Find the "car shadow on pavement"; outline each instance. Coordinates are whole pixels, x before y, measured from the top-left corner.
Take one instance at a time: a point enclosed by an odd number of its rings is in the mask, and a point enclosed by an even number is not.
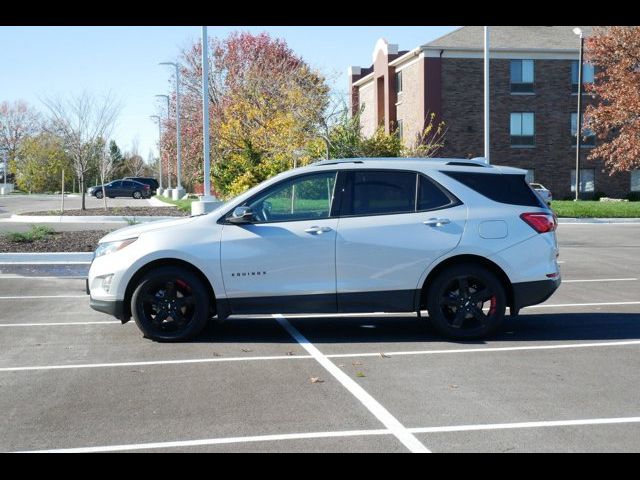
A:
[[[493,334],[482,340],[468,341],[450,340],[438,334],[429,324],[426,318],[419,319],[415,316],[309,317],[303,318],[288,317],[289,321],[312,343],[397,343],[444,342],[468,345],[502,342],[567,341],[583,341],[640,339],[640,313],[617,313],[595,312],[591,313],[571,313],[525,314],[515,318],[507,317],[502,327]],[[211,323],[193,342],[216,342],[225,343],[244,342],[261,343],[293,341],[273,319],[267,318],[231,318],[220,324]]]

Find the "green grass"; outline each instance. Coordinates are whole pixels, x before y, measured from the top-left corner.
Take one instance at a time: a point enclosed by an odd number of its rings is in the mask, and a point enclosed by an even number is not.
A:
[[[165,197],[156,195],[156,198],[164,202],[173,204],[183,211],[190,213],[191,211],[191,203],[199,200],[196,198],[190,198],[183,200],[175,200],[169,199]]]
[[[32,226],[30,231],[26,232],[9,232],[5,234],[5,235],[10,242],[19,243],[31,243],[38,240],[43,239],[50,235],[54,233],[54,230],[46,226],[39,225],[37,226]]]
[[[589,201],[575,201],[571,200],[561,201],[554,200],[551,204],[552,210],[560,217],[591,218],[640,218],[640,202],[611,202]]]

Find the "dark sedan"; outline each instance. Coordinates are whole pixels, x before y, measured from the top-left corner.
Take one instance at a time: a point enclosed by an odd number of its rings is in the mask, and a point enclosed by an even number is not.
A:
[[[116,180],[104,185],[104,189],[106,196],[110,198],[121,197],[132,197],[136,199],[149,198],[151,194],[149,185],[146,185],[140,182],[129,180]],[[89,187],[87,193],[99,199],[103,198],[103,185]]]

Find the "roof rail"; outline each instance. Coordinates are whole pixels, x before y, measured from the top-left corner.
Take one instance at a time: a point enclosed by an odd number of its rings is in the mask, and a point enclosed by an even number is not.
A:
[[[320,160],[313,163],[313,165],[318,166],[330,165],[346,163],[364,163],[363,160],[359,159],[355,158],[357,159],[340,159]]]

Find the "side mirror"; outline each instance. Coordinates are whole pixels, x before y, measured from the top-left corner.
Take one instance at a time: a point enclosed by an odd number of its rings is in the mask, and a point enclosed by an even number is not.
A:
[[[233,211],[232,215],[227,218],[227,221],[233,224],[246,224],[253,223],[255,220],[253,212],[250,207],[238,207]]]

